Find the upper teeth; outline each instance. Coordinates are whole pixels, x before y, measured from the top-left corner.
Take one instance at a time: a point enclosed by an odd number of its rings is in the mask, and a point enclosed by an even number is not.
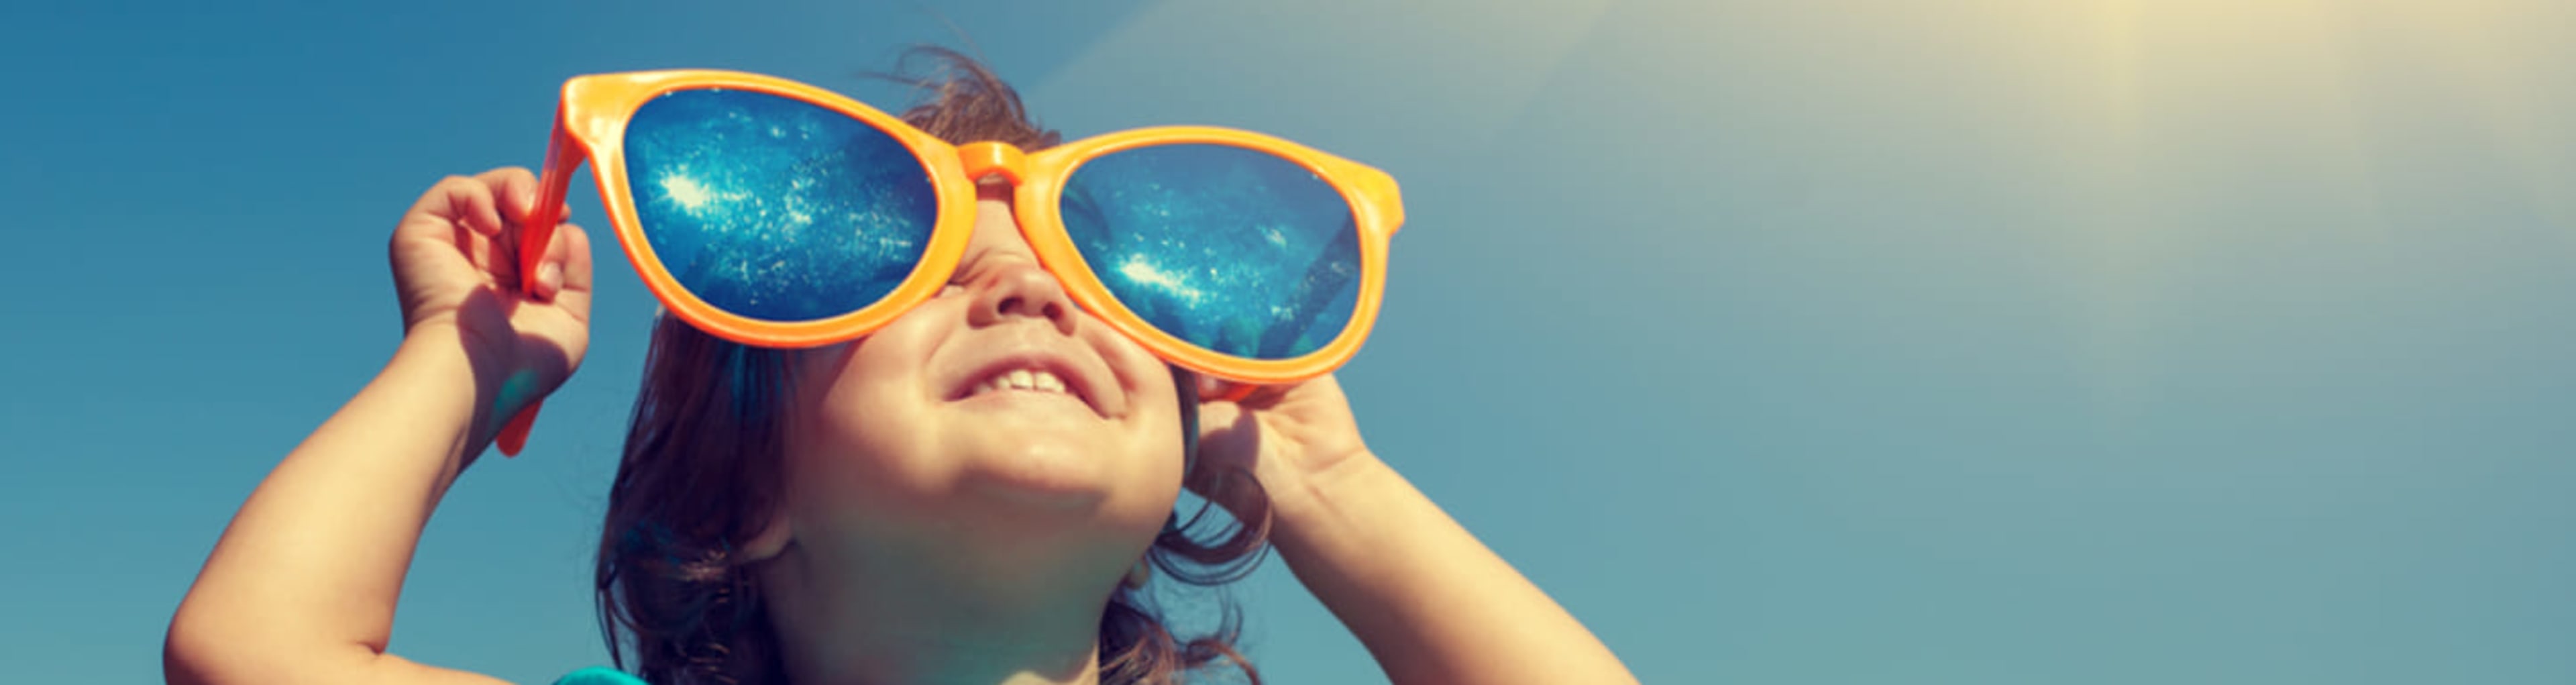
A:
[[[1066,386],[1060,378],[1048,371],[1033,369],[1022,369],[999,374],[980,383],[975,389],[976,394],[1002,389],[1033,390],[1061,393],[1066,392]]]

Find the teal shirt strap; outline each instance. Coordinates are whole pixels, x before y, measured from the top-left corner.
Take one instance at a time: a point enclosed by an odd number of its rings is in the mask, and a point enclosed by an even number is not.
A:
[[[555,681],[553,685],[648,685],[645,681],[623,672],[608,668],[594,666],[573,672]]]

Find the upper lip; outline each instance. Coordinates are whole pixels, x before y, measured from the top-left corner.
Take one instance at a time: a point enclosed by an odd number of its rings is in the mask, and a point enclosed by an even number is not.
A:
[[[946,398],[951,401],[965,399],[974,393],[978,384],[997,375],[1020,369],[1045,370],[1065,383],[1067,390],[1105,419],[1108,415],[1099,395],[1106,384],[1066,355],[1043,349],[1028,349],[1000,355],[974,366],[963,376],[954,380]]]

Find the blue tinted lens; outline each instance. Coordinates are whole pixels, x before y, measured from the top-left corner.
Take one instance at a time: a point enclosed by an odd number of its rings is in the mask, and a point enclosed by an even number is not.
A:
[[[1144,147],[1112,153],[1082,164],[1069,179],[1060,201],[1064,224],[1078,250],[1113,296],[1156,328],[1199,346],[1241,358],[1286,359],[1310,354],[1336,338],[1348,324],[1357,297],[1360,266],[1358,235],[1350,206],[1334,187],[1294,161],[1251,149],[1215,144],[1177,144]]]
[[[838,112],[795,99],[750,91],[700,89],[671,92],[647,102],[631,117],[624,143],[627,175],[641,229],[654,253],[684,288],[711,305],[744,317],[781,322],[823,319],[856,311],[884,297],[903,281],[919,261],[937,217],[937,202],[925,168],[910,150],[883,131]]]

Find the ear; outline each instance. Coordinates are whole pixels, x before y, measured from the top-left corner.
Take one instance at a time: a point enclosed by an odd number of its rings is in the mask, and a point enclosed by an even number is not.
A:
[[[783,509],[772,514],[767,525],[757,534],[743,545],[742,550],[752,561],[765,561],[779,555],[794,539],[792,519]]]

